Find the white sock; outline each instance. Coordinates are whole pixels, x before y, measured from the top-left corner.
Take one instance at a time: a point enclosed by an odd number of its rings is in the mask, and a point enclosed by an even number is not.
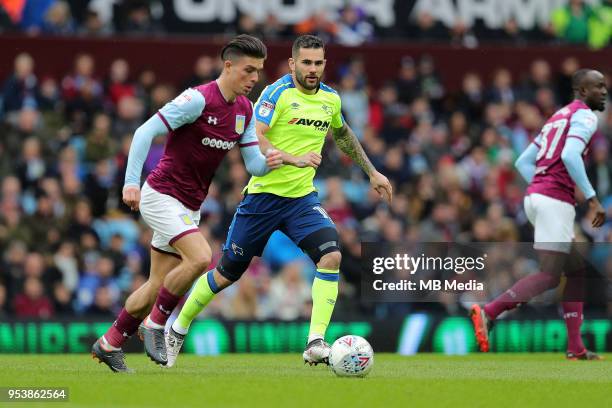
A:
[[[310,334],[308,338],[308,344],[317,339],[323,339],[323,336],[319,334]]]
[[[172,327],[172,329],[177,333],[182,335],[186,335],[188,331],[188,328],[185,328],[180,325],[178,321],[178,319],[177,319],[173,322]]]
[[[145,325],[150,328],[157,329],[157,330],[164,329],[164,325],[161,325],[156,323],[151,320],[150,316],[147,316],[147,317],[145,321]]]
[[[102,345],[103,349],[107,350],[108,351],[116,351],[121,350],[121,348],[115,347],[110,344],[104,336],[101,337]]]

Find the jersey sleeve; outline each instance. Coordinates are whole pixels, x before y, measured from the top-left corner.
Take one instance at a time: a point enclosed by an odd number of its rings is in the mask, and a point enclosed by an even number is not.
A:
[[[205,97],[199,92],[192,88],[188,88],[179,95],[173,100],[169,102],[159,110],[157,114],[162,120],[170,132],[186,124],[193,123],[201,114],[205,106]]]
[[[597,127],[597,117],[590,109],[582,109],[575,112],[572,116],[570,122],[570,128],[568,132],[568,138],[575,138],[581,140],[585,145],[588,144]]]
[[[578,137],[572,137],[567,140],[561,155],[564,164],[570,176],[584,195],[587,200],[596,195],[596,193],[591,184],[588,178],[582,156],[582,151],[584,150],[584,146]]]
[[[543,137],[541,132],[533,139],[532,144],[534,144],[538,149],[541,148],[542,138]]]
[[[339,98],[338,96],[337,100],[333,116],[332,115],[332,119],[331,126],[334,128],[340,128],[344,126],[345,121],[342,114],[342,109],[340,96]]]
[[[253,110],[253,114],[249,123],[240,140],[239,145],[240,148],[251,146],[258,145],[258,138],[256,132],[256,120],[255,113]]]
[[[274,86],[274,85],[267,86],[256,103],[254,111],[257,121],[264,123],[270,127],[272,127],[276,121],[281,110],[278,105],[279,103],[280,97],[283,91],[287,87],[287,83]]]

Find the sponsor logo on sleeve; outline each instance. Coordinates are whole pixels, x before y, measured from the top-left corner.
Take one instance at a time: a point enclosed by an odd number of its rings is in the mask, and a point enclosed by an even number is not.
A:
[[[264,101],[260,103],[260,104],[258,112],[261,117],[268,117],[273,111],[275,107],[275,105],[269,102],[265,101]]]
[[[186,90],[185,92],[184,92],[174,99],[174,103],[178,106],[181,106],[191,101],[192,97]]]

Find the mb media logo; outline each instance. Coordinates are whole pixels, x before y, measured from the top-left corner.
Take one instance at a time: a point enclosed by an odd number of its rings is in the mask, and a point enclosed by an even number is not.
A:
[[[293,118],[287,123],[290,124],[300,125],[307,126],[312,126],[318,129],[318,130],[327,131],[330,125],[330,122],[321,120],[317,120],[301,118]]]

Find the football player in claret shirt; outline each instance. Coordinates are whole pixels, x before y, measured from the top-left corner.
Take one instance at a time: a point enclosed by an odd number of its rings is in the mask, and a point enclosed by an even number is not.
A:
[[[559,286],[561,274],[565,273],[567,279],[563,294],[562,307],[568,335],[567,358],[571,360],[600,360],[598,355],[586,349],[581,339],[580,330],[583,318],[583,301],[585,267],[579,253],[572,253],[572,242],[574,238],[575,204],[574,192],[576,184],[583,194],[593,215],[592,227],[600,228],[605,220],[605,213],[587,176],[583,159],[590,147],[593,134],[597,128],[597,118],[592,111],[604,111],[608,93],[604,77],[599,71],[583,69],[572,75],[575,100],[555,113],[545,124],[540,133],[517,160],[516,166],[523,177],[529,184],[524,204],[527,217],[535,229],[534,247],[539,253],[541,271],[522,279],[496,299],[482,307],[476,305],[472,306],[471,316],[479,349],[484,352],[489,351],[489,333],[495,320],[502,312],[513,309],[545,291]]]
[[[181,298],[209,265],[211,258],[211,248],[199,230],[200,210],[215,172],[226,154],[236,145],[240,148],[247,169],[252,175],[263,176],[282,164],[282,157],[278,151],[267,149],[266,157],[260,152],[252,104],[246,97],[258,80],[266,57],[266,47],[258,38],[240,34],[222,48],[223,71],[217,80],[186,90],[162,108],[136,131],[130,148],[122,200],[134,210],[139,210],[144,220],[154,231],[151,246],[151,269],[148,281],[129,296],[117,319],[104,335],[93,344],[92,351],[94,357],[108,365],[112,371],[128,372],[121,346],[138,329],[144,341],[146,352],[153,361],[165,366],[164,326],[168,317]],[[140,190],[141,171],[153,138],[163,134],[169,134],[163,156]]]

